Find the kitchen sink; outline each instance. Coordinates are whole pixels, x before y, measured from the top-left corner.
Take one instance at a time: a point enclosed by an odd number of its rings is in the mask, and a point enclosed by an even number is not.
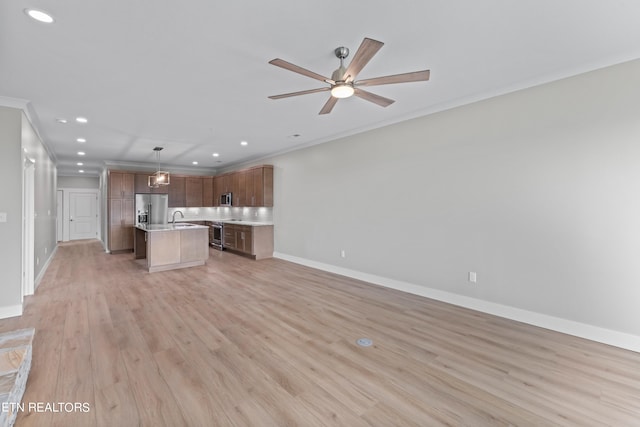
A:
[[[198,226],[196,224],[184,223],[175,223],[173,224],[174,228],[185,228],[194,227]]]

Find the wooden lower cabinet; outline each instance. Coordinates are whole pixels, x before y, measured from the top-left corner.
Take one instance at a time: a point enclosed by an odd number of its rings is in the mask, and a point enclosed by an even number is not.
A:
[[[255,226],[225,223],[224,228],[224,247],[229,250],[240,253],[255,259],[271,258],[273,255],[273,225]]]
[[[223,231],[224,229],[224,248],[234,250],[237,248],[236,241],[236,237],[237,229],[235,226],[225,225]]]
[[[134,232],[135,204],[134,199],[109,199],[109,246],[110,252],[119,251],[124,251],[133,250],[134,246]]]

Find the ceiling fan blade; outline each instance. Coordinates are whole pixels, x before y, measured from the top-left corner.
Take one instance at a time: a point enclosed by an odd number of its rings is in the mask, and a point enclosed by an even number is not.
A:
[[[386,107],[390,105],[395,102],[394,100],[377,95],[367,91],[361,89],[355,88],[354,91],[354,95],[383,107]]]
[[[411,82],[425,81],[429,80],[430,74],[430,70],[422,70],[424,71],[419,71],[394,75],[361,80],[354,82],[354,85],[361,86],[370,86],[391,84]]]
[[[385,43],[368,38],[365,38],[356,52],[351,62],[347,68],[342,80],[353,81],[358,74]]]
[[[276,99],[280,99],[290,97],[302,95],[329,91],[331,87],[324,87],[326,88],[321,88],[302,91],[277,95],[269,96],[268,98],[276,100]]]
[[[319,114],[321,115],[330,113],[337,102],[339,98],[334,98],[336,97],[331,96],[320,111]]]
[[[278,58],[277,58],[269,61],[270,64],[292,71],[317,80],[325,82],[331,79],[328,78],[293,64]]]

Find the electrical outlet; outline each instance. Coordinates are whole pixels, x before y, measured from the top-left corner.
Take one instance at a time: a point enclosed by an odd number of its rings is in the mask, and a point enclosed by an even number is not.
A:
[[[5,212],[0,212],[0,222],[7,222],[7,213]]]
[[[342,258],[346,258],[346,252],[343,248],[340,253],[340,255]]]
[[[469,272],[468,277],[469,282],[474,283],[478,282],[477,281],[477,276],[476,272]]]

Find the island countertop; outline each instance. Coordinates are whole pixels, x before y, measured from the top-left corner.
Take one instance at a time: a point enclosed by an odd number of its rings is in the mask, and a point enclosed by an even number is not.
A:
[[[178,231],[188,229],[208,229],[208,227],[203,225],[192,224],[183,222],[175,222],[177,223],[157,224],[139,224],[135,227],[146,232],[167,231]]]

